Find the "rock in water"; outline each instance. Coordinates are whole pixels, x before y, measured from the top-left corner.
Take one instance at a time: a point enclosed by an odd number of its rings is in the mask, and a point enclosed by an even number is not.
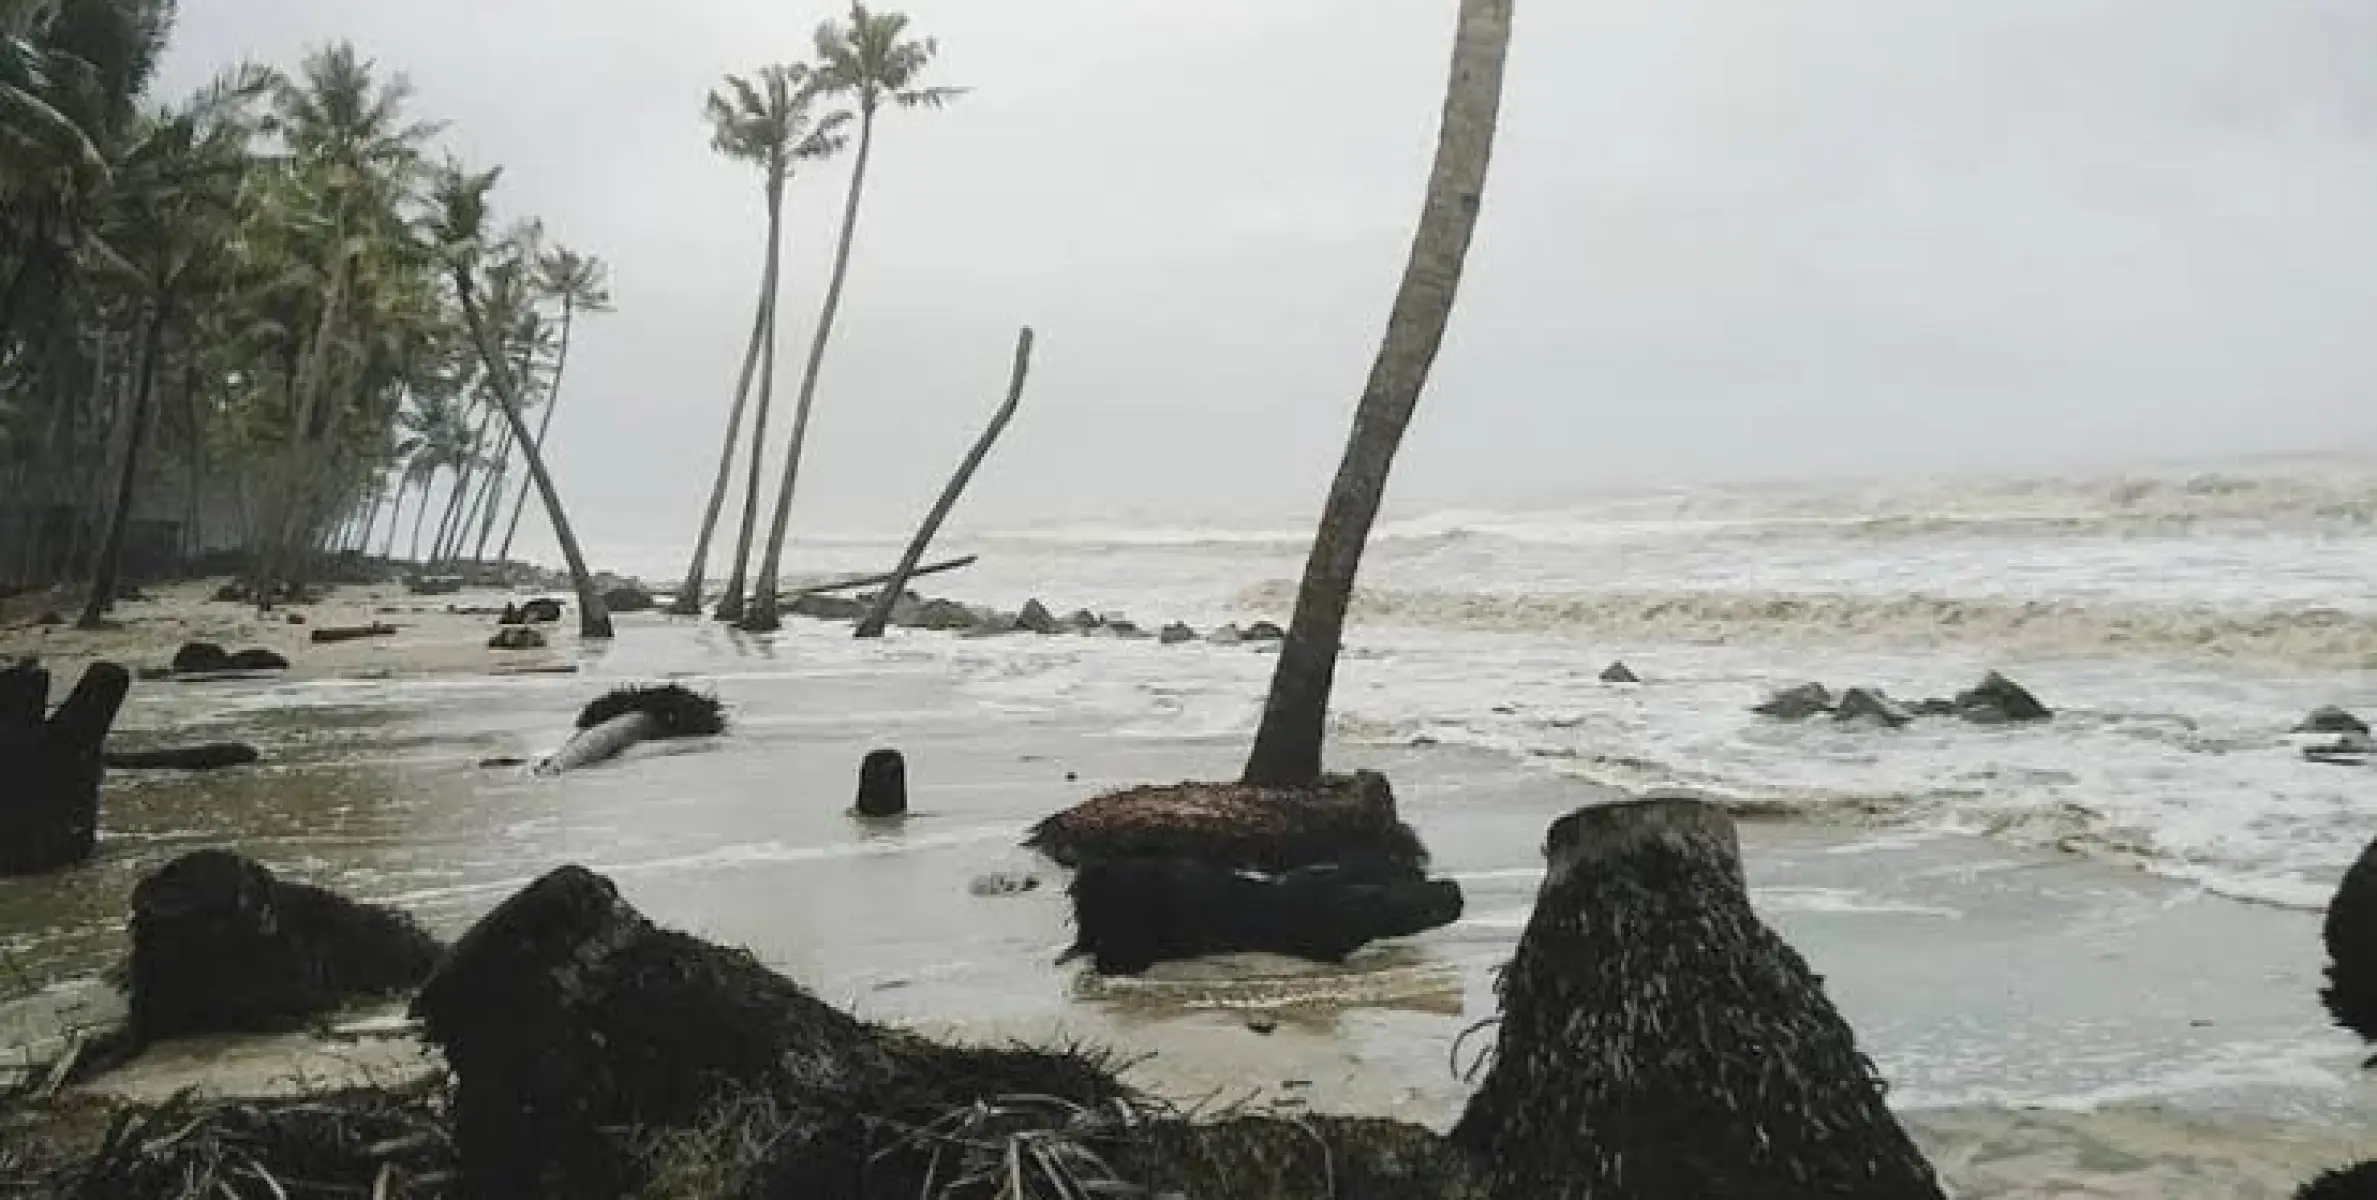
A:
[[[1831,711],[1835,705],[1832,694],[1823,684],[1812,682],[1778,692],[1752,709],[1755,714],[1786,720],[1800,720]]]
[[[0,670],[0,782],[0,876],[45,873],[83,862],[95,852],[104,743],[131,684],[129,674],[119,665],[104,662],[91,664],[65,702],[45,716],[51,675],[29,659]]]
[[[1695,801],[1656,799],[1581,810],[1554,823],[1546,841],[1548,871],[1527,929],[1499,984],[1502,1014],[1492,1066],[1453,1133],[1502,1197],[1591,1197],[1597,1200],[1935,1200],[1942,1195],[1931,1168],[1883,1103],[1883,1086],[1805,960],[1758,919],[1747,896],[1734,826],[1719,808]]]
[[[898,750],[878,749],[867,754],[862,761],[854,811],[861,816],[871,818],[886,818],[902,816],[908,811],[904,759]]]
[[[1236,645],[1245,640],[1242,631],[1234,624],[1226,624],[1208,634],[1207,641],[1217,645]]]
[[[2377,1200],[2377,1161],[2368,1161],[2346,1168],[2326,1172],[2296,1192],[2295,1200]]]
[[[905,614],[895,611],[893,623],[904,627],[944,632],[966,630],[978,625],[978,615],[965,605],[956,601],[944,599],[935,599],[924,602]]]
[[[1613,663],[1599,675],[1600,682],[1616,684],[1638,684],[1642,681],[1629,666],[1621,661]]]
[[[1037,635],[1052,635],[1061,631],[1061,625],[1040,600],[1035,598],[1028,601],[1016,618],[1016,626],[1020,629]]]
[[[2348,711],[2336,706],[2323,706],[2310,714],[2292,731],[2298,733],[2341,734],[2368,734],[2370,729],[2366,722]]]
[[[488,649],[514,651],[521,650],[542,649],[547,646],[547,640],[542,632],[524,625],[514,625],[501,628],[488,640]]]
[[[1382,861],[1422,868],[1428,856],[1416,833],[1399,820],[1391,787],[1382,775],[1368,771],[1325,779],[1318,788],[1264,789],[1233,783],[1195,783],[1137,788],[1097,797],[1047,818],[1034,827],[1023,844],[1073,868],[1095,859],[1184,858],[1218,867],[1273,872],[1349,860]]]
[[[1956,700],[1958,711],[1968,720],[1984,724],[2037,722],[2051,719],[2052,712],[2023,687],[1997,672],[1991,672],[1974,688],[1959,694]]]
[[[1268,621],[1258,621],[1245,629],[1242,635],[1244,641],[1259,642],[1276,642],[1285,640],[1286,632],[1279,625]]]
[[[609,589],[603,593],[604,606],[612,613],[639,613],[652,610],[657,604],[650,592],[638,585],[624,584]]]
[[[1069,889],[1078,937],[1065,958],[1089,957],[1099,974],[1136,974],[1157,963],[1221,953],[1260,951],[1336,963],[1372,941],[1421,933],[1459,920],[1463,898],[1457,882],[1425,879],[1417,868],[1394,862],[1333,864],[1305,867],[1273,875],[1218,867],[1184,857],[1092,860],[1081,865]]]
[[[239,671],[281,671],[290,668],[289,660],[276,652],[260,648],[252,648],[232,653],[228,659],[229,669]],[[316,635],[324,631],[316,630]]]
[[[144,1040],[204,1033],[265,1031],[289,1028],[357,997],[398,992],[417,985],[434,970],[441,952],[437,942],[400,912],[350,901],[324,889],[277,880],[264,866],[236,854],[209,850],[183,855],[148,876],[134,889],[131,922],[130,992],[134,1032]]]
[[[1843,694],[1834,712],[1835,720],[1842,722],[1864,722],[1894,728],[1902,727],[1912,722],[1913,714],[1877,689],[1851,688]]]
[[[530,624],[556,623],[561,619],[563,612],[562,602],[557,599],[546,597],[541,597],[529,600],[519,606],[519,614],[524,622]]]
[[[859,599],[811,593],[799,595],[792,600],[787,609],[792,614],[812,619],[855,621],[863,618],[869,611],[869,605]]]
[[[1164,645],[1173,645],[1196,641],[1198,636],[1194,628],[1184,623],[1174,622],[1164,627],[1159,634],[1160,643]]]
[[[183,645],[176,653],[170,664],[175,673],[189,674],[218,673],[234,669],[229,655],[218,643],[192,642]]]

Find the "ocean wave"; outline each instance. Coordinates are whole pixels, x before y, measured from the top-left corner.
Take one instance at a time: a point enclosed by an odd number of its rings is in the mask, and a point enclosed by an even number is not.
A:
[[[2240,610],[2188,605],[2173,606],[1917,594],[1875,595],[1700,590],[1566,593],[1501,593],[1424,589],[1366,589],[1356,594],[1351,617],[1371,624],[1465,631],[1641,638],[1709,645],[1744,641],[1811,642],[1904,648],[1975,646],[2006,653],[2055,657],[2117,655],[2185,656],[2308,664],[2331,668],[2377,668],[2377,613],[2318,607]],[[1294,603],[1294,584],[1276,580],[1247,589],[1238,600],[1251,610],[1275,611]]]

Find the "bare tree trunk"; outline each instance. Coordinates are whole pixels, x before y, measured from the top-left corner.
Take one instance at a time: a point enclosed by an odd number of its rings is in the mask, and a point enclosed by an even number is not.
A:
[[[780,490],[759,577],[754,582],[756,595],[740,627],[756,633],[780,629],[779,581],[791,507],[805,445],[805,437],[822,364],[837,318],[852,250],[871,151],[874,116],[871,110],[862,112],[859,147],[850,181],[834,264],[805,367],[797,400]]]
[[[384,559],[393,559],[393,547],[400,524],[402,503],[413,481],[410,471],[399,473],[398,483],[391,503],[389,524],[379,556]],[[367,544],[366,553],[370,550]]]
[[[408,553],[408,560],[421,565],[421,539],[423,520],[430,505],[434,484],[434,472],[423,480],[420,495],[418,499],[414,523]]]
[[[430,561],[434,563],[449,561],[463,503],[468,495],[489,427],[495,416],[495,405],[490,404],[474,434],[464,461],[455,466],[456,479],[434,541]]]
[[[559,351],[555,370],[534,443],[541,449],[545,448],[568,362],[574,318],[574,295],[564,293],[564,315]],[[512,546],[526,506],[529,490],[523,487],[516,498],[509,524],[498,553],[498,561],[509,561]]]
[[[205,471],[204,439],[205,428],[199,403],[199,372],[196,354],[189,354],[184,373],[184,404],[190,431],[190,441],[187,448],[189,476],[186,487],[185,554],[194,558],[203,554],[206,548],[202,529],[203,511],[203,482]]]
[[[928,549],[933,538],[988,453],[1015,414],[1028,372],[1034,341],[1034,331],[1027,326],[1019,332],[1009,388],[1003,403],[961,464],[910,543],[900,563],[877,596],[873,611],[856,627],[856,638],[881,638],[899,597]]]
[[[1243,781],[1254,786],[1306,786],[1319,780],[1328,705],[1346,616],[1364,546],[1384,497],[1390,467],[1431,370],[1451,316],[1488,176],[1515,0],[1462,0],[1436,159],[1412,253],[1317,532]]]
[[[105,613],[112,606],[120,581],[121,559],[133,504],[140,451],[153,399],[155,370],[162,351],[162,338],[166,315],[166,301],[160,298],[153,308],[145,329],[129,435],[116,491],[114,506],[96,565],[93,584],[77,626],[83,629],[102,628]]]
[[[746,403],[753,384],[767,328],[769,286],[763,270],[762,293],[755,310],[754,324],[732,408],[727,433],[712,491],[686,576],[668,611],[676,615],[700,615],[703,586],[710,545],[732,476],[732,468]]]
[[[516,385],[509,368],[490,341],[466,269],[457,268],[457,289],[469,330],[487,370],[501,410],[516,440],[520,442],[533,480],[540,493],[571,577],[581,616],[581,639],[606,640],[615,636],[606,603],[595,586],[578,541],[566,515],[541,451],[529,437],[518,406]]]
[[[750,467],[743,515],[738,534],[735,557],[727,588],[714,615],[720,621],[738,621],[744,613],[750,554],[755,531],[765,457],[765,435],[771,404],[776,351],[776,321],[778,284],[780,276],[783,170],[780,166],[772,170],[768,193],[769,244],[765,274],[768,282],[764,304],[766,331],[762,346],[758,402],[753,419]]]
[[[463,536],[457,538],[456,555],[460,558],[461,544],[473,529],[479,530],[470,559],[475,563],[484,561],[483,552],[501,503],[501,488],[508,470],[508,460],[516,442],[507,427],[499,432],[496,450],[487,469],[483,474],[479,488],[467,510],[467,515],[462,525]]]

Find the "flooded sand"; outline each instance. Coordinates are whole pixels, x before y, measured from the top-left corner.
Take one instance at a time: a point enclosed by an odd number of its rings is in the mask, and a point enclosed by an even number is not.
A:
[[[189,848],[231,845],[289,875],[409,908],[449,936],[529,878],[565,861],[605,870],[653,918],[738,945],[860,1014],[980,1040],[1073,1038],[1139,1057],[1139,1080],[1188,1106],[1275,1105],[1450,1123],[1469,1091],[1461,1076],[1490,1038],[1461,1034],[1494,1012],[1493,969],[1508,957],[1532,904],[1542,831],[1555,816],[1608,794],[1520,759],[1467,750],[1340,744],[1335,762],[1385,769],[1444,872],[1463,880],[1469,913],[1459,925],[1328,968],[1258,957],[1168,966],[1138,980],[1097,980],[1054,961],[1069,940],[1060,873],[1015,847],[1029,822],[1111,786],[1233,774],[1244,745],[1141,719],[1126,729],[1055,699],[1029,700],[951,669],[948,640],[913,634],[862,647],[835,628],[801,625],[768,643],[695,624],[636,617],[574,677],[313,680],[136,689],[122,723],[126,738],[247,739],[265,749],[267,766],[210,776],[110,780],[100,861],[52,880],[0,882],[0,990],[13,994],[100,971],[121,953],[124,903],[139,873]],[[2240,903],[2098,862],[1932,831],[1759,821],[1744,826],[1745,854],[1759,908],[1813,962],[1894,1088],[1893,1100],[1966,1196],[2283,1196],[2318,1167],[2347,1161],[2377,1122],[2377,1096],[2358,1079],[2356,1049],[2316,1007],[2321,955],[2315,914]],[[652,749],[554,781],[475,764],[494,755],[529,757],[560,743],[579,704],[611,684],[670,675],[711,687],[733,707],[734,729],[716,744]],[[845,816],[861,754],[883,744],[908,753],[916,817],[870,827]],[[1021,896],[975,896],[969,883],[992,872],[1033,874],[1042,886]],[[1153,644],[1116,644],[1113,655],[1163,655]]]

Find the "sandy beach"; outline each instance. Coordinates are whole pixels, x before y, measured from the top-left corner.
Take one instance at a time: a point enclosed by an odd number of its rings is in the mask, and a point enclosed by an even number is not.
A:
[[[1083,1039],[1131,1056],[1135,1081],[1182,1104],[1393,1116],[1444,1128],[1459,1113],[1479,1039],[1462,1034],[1494,1013],[1493,975],[1523,928],[1539,873],[1536,847],[1552,818],[1615,794],[1515,758],[1469,749],[1339,740],[1335,764],[1385,770],[1443,872],[1463,882],[1468,915],[1452,928],[1366,951],[1340,969],[1252,956],[1168,966],[1136,980],[1099,980],[1054,962],[1069,938],[1060,872],[1015,847],[1030,821],[1112,786],[1234,773],[1241,740],[1116,726],[1057,702],[1030,703],[949,673],[946,635],[906,632],[858,649],[840,627],[803,622],[769,640],[652,614],[626,618],[614,645],[579,648],[565,621],[548,653],[515,657],[483,649],[491,620],[446,612],[502,602],[492,594],[424,599],[364,588],[303,609],[312,625],[378,619],[405,626],[395,637],[326,648],[191,585],[126,608],[124,631],[9,630],[0,647],[66,664],[98,654],[151,666],[187,637],[280,648],[294,663],[285,679],[138,684],[118,728],[125,745],[233,738],[258,744],[266,762],[230,773],[111,778],[98,861],[57,878],[0,882],[0,954],[8,995],[67,996],[120,955],[126,896],[141,872],[197,846],[235,847],[290,875],[412,910],[449,936],[536,873],[568,861],[605,871],[652,917],[736,945],[859,1014],[974,1040]],[[1745,855],[1757,906],[1812,962],[1893,1088],[1893,1101],[1961,1196],[2281,1197],[2319,1168],[2358,1158],[2377,1123],[2377,1091],[2358,1081],[2356,1047],[2320,1013],[2317,915],[2233,900],[2089,858],[1834,817],[1745,823]],[[554,781],[478,763],[551,749],[584,699],[621,680],[684,677],[727,701],[735,724],[720,742],[646,751]],[[90,1087],[151,1098],[190,1084],[235,1092],[418,1069],[424,1059],[403,1041],[368,1035],[297,1044],[209,1043],[165,1048]],[[860,755],[887,744],[908,753],[917,815],[895,826],[860,826],[845,815]],[[976,896],[971,881],[990,873],[1029,873],[1041,886],[1020,896]],[[1113,643],[1111,656],[1166,654],[1152,643]],[[574,674],[497,675],[527,665],[578,668]],[[1199,647],[1196,653],[1260,655],[1255,647]]]

